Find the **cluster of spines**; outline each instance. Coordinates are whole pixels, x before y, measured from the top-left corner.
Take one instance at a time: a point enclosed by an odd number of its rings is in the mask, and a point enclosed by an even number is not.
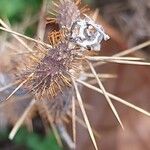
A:
[[[72,95],[72,83],[69,70],[72,70],[78,76],[82,69],[82,65],[83,57],[78,55],[78,51],[80,51],[79,47],[74,46],[70,45],[68,40],[66,34],[70,28],[72,23],[77,19],[80,14],[80,11],[77,6],[81,1],[73,2],[70,0],[60,1],[60,4],[53,4],[58,6],[56,10],[58,13],[55,17],[55,22],[59,26],[58,30],[53,31],[48,33],[49,44],[51,44],[53,48],[47,48],[38,44],[31,53],[23,55],[23,61],[21,67],[18,67],[19,72],[17,78],[21,80],[27,90],[33,94],[35,99],[47,101],[47,107],[51,107],[48,109],[53,111],[52,118],[57,119],[55,114],[58,114],[62,116],[69,110],[70,106],[71,97],[68,97],[68,101],[65,100],[64,95],[71,91]],[[71,11],[67,8],[73,9],[70,7],[75,7],[73,8],[78,10],[76,15],[76,12],[72,13],[72,16],[68,16],[69,13],[62,13],[61,10],[66,9],[65,11]],[[62,24],[58,18],[62,18],[65,17],[72,22],[66,24]],[[55,104],[55,108],[54,106],[53,102]]]
[[[49,13],[54,16],[49,18],[48,17],[48,22],[51,23],[51,22],[55,22],[59,24],[60,28],[71,28],[72,25],[74,21],[78,20],[82,14],[90,10],[89,9],[86,5],[82,6],[84,7],[80,6],[81,0],[75,0],[77,1],[69,0],[59,0],[59,4],[58,4],[55,2],[53,2],[51,11]]]
[[[76,21],[82,16],[82,14],[90,10],[89,9],[86,5],[82,6],[84,7],[80,6],[81,0],[59,0],[59,2],[52,2],[50,9],[52,11],[49,11],[50,17],[47,18],[47,24],[53,24],[53,23],[57,26],[58,26],[57,30],[50,31],[50,33],[48,35],[48,39],[50,43],[50,44],[55,45],[53,44],[58,44],[58,43],[66,38],[68,38],[68,34],[70,34],[70,31],[73,24]]]

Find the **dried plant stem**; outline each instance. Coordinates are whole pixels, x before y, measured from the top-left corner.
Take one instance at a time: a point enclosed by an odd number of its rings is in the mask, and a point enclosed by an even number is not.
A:
[[[46,24],[45,19],[45,15],[47,7],[47,0],[43,0],[42,8],[41,9],[40,14],[38,27],[37,31],[37,35],[43,42],[45,32],[45,28]]]
[[[123,51],[113,55],[110,57],[118,57],[125,56],[139,50],[150,45],[150,40],[147,41],[134,47]],[[94,62],[94,67],[96,67],[100,65],[107,63],[105,62],[96,62],[95,64]]]
[[[87,127],[83,120],[76,115],[75,118],[76,122],[77,122],[82,126],[87,129]],[[98,138],[100,138],[100,136],[98,132],[94,129],[92,129],[94,135]],[[72,115],[70,111],[68,114],[68,117],[69,115],[71,119],[72,117]]]
[[[11,131],[9,135],[9,139],[12,140],[16,134],[20,127],[23,123],[26,117],[35,104],[36,102],[36,100],[35,99],[31,100],[31,101],[29,105],[26,109],[23,114],[16,123],[12,130]]]
[[[117,75],[112,75],[114,74],[110,75],[112,74],[108,75],[110,74],[106,75],[108,74],[104,75],[102,75],[98,74],[99,79],[100,77],[101,82],[103,82],[107,80],[105,79],[110,79],[117,78]],[[87,84],[88,82],[89,84],[93,85],[97,84],[97,80],[96,80],[94,75],[92,73],[91,75],[89,74],[87,75],[83,75],[86,77],[90,77],[94,79],[91,79],[87,80]]]
[[[139,50],[150,45],[150,40],[149,40],[145,42],[143,42],[143,43],[136,46],[132,48],[125,50],[114,55],[112,56],[118,56],[116,57],[125,56]]]
[[[12,34],[14,37],[15,38],[29,51],[32,52],[33,50],[21,39],[16,35],[21,35],[25,37],[24,35],[16,33],[17,32],[12,31],[10,27],[8,27],[0,18],[0,23],[3,27],[4,26],[4,28],[2,27],[0,27],[0,30],[6,31],[7,32],[12,33]]]
[[[33,51],[19,36],[23,37],[29,40],[29,39],[32,40],[30,39],[35,40],[24,35],[18,33],[11,30],[10,27],[7,26],[2,20],[1,18],[0,20],[0,24],[6,28],[0,27],[0,31],[1,30],[12,33],[12,34],[14,37],[14,39],[15,37],[17,41],[18,40],[30,53],[31,51],[31,58],[32,56],[33,60],[38,61],[38,60],[34,54],[32,53]]]
[[[121,98],[114,95],[108,92],[106,92],[109,97],[113,99],[112,100],[118,101],[119,102],[133,109],[146,115],[150,117],[150,113],[147,111],[137,106],[136,106],[133,104],[126,101]],[[88,88],[98,92],[102,94],[103,94],[102,90],[100,90],[100,89],[85,82],[78,79],[76,79],[77,82],[83,85]]]
[[[88,80],[87,83],[93,85],[97,85],[97,80],[95,79],[91,79],[93,80]],[[101,82],[104,82],[104,79],[101,79]]]
[[[75,4],[78,6],[81,2],[81,0],[75,0]]]
[[[93,14],[92,17],[93,20],[96,21],[98,17],[99,13],[99,9],[96,9]]]
[[[109,57],[103,56],[105,57],[101,56],[97,56],[93,57],[86,57],[88,60],[93,61],[103,61],[115,63],[127,64],[138,65],[150,65],[150,63],[149,62],[137,61],[138,60],[144,60],[144,58],[129,57]]]
[[[71,138],[70,137],[67,131],[66,130],[66,129],[62,122],[59,122],[57,125],[57,127],[62,138],[66,143],[71,150],[74,150],[75,149],[75,145]]]
[[[11,83],[5,86],[0,88],[0,92],[4,91],[13,86],[14,86],[19,83],[19,81],[15,81],[17,82]]]
[[[73,140],[75,144],[76,147],[76,109],[75,102],[75,98],[73,95],[72,100],[72,126],[73,136]]]
[[[87,59],[91,61],[103,61],[116,60],[129,60],[127,61],[132,60],[130,61],[136,60],[134,61],[140,60],[144,60],[144,58],[130,57],[123,57],[109,56],[93,56],[95,57],[91,56],[86,56]]]
[[[43,42],[39,40],[36,40],[27,36],[24,35],[17,32],[13,31],[9,28],[8,29],[3,27],[0,27],[0,30],[2,30],[13,34],[16,39],[24,46],[30,51],[32,52],[33,50],[27,46],[27,44],[19,38],[17,37],[19,36],[35,43],[37,43],[47,47],[52,48],[52,46]],[[1,22],[3,21],[0,19],[0,24],[3,24]]]
[[[51,1],[52,3],[55,7],[59,7],[59,4],[55,3],[57,2]]]
[[[90,62],[88,62],[89,66],[90,66],[91,70],[95,77],[99,86],[103,93],[103,94],[105,97],[113,112],[115,116],[122,128],[123,129],[124,129],[123,124],[114,106],[112,102],[111,101],[111,100],[108,95],[102,83],[98,77],[96,72],[94,68]]]
[[[17,87],[18,88],[14,88],[16,89],[4,100],[6,101],[18,91],[28,80],[32,77],[34,73],[33,73],[29,75],[27,79],[20,83]]]
[[[89,121],[84,107],[82,99],[80,94],[76,83],[74,79],[75,78],[72,78],[73,84],[75,88],[76,94],[77,99],[81,110],[83,115],[83,117],[87,126],[89,134],[95,148],[95,150],[99,150],[98,149],[94,135]]]
[[[51,117],[48,109],[45,103],[43,102],[42,104],[44,109],[46,113],[47,118],[50,124],[54,134],[56,138],[57,142],[59,145],[59,146],[63,147],[63,145],[60,137],[56,127],[54,123],[53,124],[53,120],[52,117]]]
[[[148,62],[143,62],[135,61],[131,61],[117,60],[107,60],[107,62],[115,63],[124,64],[135,65],[139,65],[150,66],[150,63]]]
[[[101,79],[115,78],[118,76],[114,74],[97,74],[97,76]],[[91,73],[81,73],[82,76],[83,74],[83,76],[91,78],[95,78],[95,76]]]

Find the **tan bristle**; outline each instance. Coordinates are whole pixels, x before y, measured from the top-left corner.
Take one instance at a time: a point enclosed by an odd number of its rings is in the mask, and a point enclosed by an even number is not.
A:
[[[71,80],[69,74],[68,76],[69,72],[70,69],[74,69],[75,72],[79,72],[78,70],[78,66],[81,65],[82,61],[77,60],[77,58],[81,58],[72,52],[76,50],[77,49],[69,49],[68,44],[67,42],[60,42],[52,48],[47,50],[44,54],[42,53],[39,58],[39,62],[32,62],[32,58],[30,61],[26,61],[26,65],[29,68],[22,72],[19,79],[25,79],[30,75],[28,74],[34,73],[34,75],[29,79],[25,85],[29,91],[34,93],[35,96],[39,99],[50,99],[56,96],[59,91],[63,91],[60,89],[62,89],[67,86],[67,87],[71,86]],[[73,65],[77,65],[76,67],[72,67]],[[54,43],[56,43],[54,37]],[[46,92],[46,91],[50,91],[51,92]]]
[[[91,10],[90,9],[88,6],[89,5],[86,5],[80,8],[80,12],[83,14]]]
[[[57,44],[61,41],[64,41],[62,40],[66,37],[65,36],[64,32],[60,30],[61,31],[55,31],[57,30],[50,32],[48,34],[48,39],[51,45],[53,45],[53,46]]]

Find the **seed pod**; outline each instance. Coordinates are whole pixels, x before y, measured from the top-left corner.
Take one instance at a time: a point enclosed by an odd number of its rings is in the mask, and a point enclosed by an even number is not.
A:
[[[70,81],[69,70],[74,70],[74,72],[78,72],[80,71],[79,66],[81,66],[82,61],[79,60],[81,60],[81,56],[80,56],[76,53],[76,49],[71,49],[69,48],[69,44],[66,42],[61,42],[56,46],[50,49],[48,49],[48,51],[43,58],[40,59],[40,60],[29,67],[28,70],[24,71],[22,75],[21,74],[21,78],[26,79],[33,73],[33,76],[27,81],[26,86],[29,90],[33,92],[35,96],[39,99],[50,99],[57,95],[57,94],[60,90],[61,92],[63,87],[69,86],[71,85]]]
[[[58,14],[56,17],[56,21],[60,26],[60,28],[64,27],[70,29],[73,23],[74,22],[78,19],[80,18],[80,12],[77,6],[73,1],[69,0],[63,0],[65,1],[60,1],[60,5],[59,3],[57,10]]]

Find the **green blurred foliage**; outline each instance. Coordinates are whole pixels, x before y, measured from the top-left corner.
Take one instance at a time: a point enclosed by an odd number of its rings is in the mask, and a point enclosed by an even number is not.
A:
[[[94,1],[93,0],[83,0],[84,1],[84,3],[89,4],[89,5],[92,5]],[[82,0],[81,0],[82,1]]]
[[[7,20],[9,21],[11,25],[18,24],[27,18],[27,16],[31,16],[31,17],[39,13],[41,7],[42,1],[43,0],[0,0],[0,18],[1,18],[7,21]],[[36,23],[31,26],[30,26],[26,29],[25,34],[32,37],[35,35],[37,26],[37,21]]]
[[[36,14],[40,9],[42,1],[43,0],[0,0],[0,17],[3,18],[8,18],[10,22],[10,23],[19,22],[23,20],[24,16],[30,13],[32,15]]]
[[[27,150],[50,150],[48,149],[55,150],[62,150],[58,145],[56,140],[53,134],[50,132],[46,135],[45,136],[41,136],[40,134],[33,132],[28,132],[26,128],[21,128],[18,132],[16,136],[15,137],[12,142],[14,144],[12,145],[17,145],[26,149]],[[8,139],[8,131],[1,131],[0,134],[0,142],[4,141]],[[0,150],[1,148],[3,149],[3,147],[1,147],[1,144],[0,146]],[[9,148],[9,143],[7,143],[7,144]],[[11,146],[10,145],[10,150],[11,150]]]

